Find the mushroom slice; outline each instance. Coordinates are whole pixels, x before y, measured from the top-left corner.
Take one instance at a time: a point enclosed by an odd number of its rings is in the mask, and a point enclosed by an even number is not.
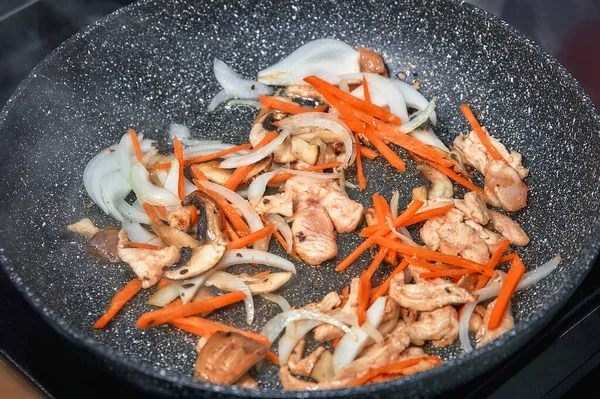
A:
[[[154,232],[160,237],[160,239],[168,245],[174,245],[180,248],[188,247],[193,248],[199,247],[201,243],[188,234],[182,231],[166,225],[162,224],[154,223],[151,227]]]
[[[270,170],[272,163],[273,156],[270,156],[256,163],[248,173],[246,177],[241,184],[243,186],[250,184],[253,179],[257,176],[261,174]]]
[[[447,176],[435,169],[427,165],[419,165],[415,168],[431,183],[431,185],[427,193],[427,199],[430,200],[440,198],[453,198],[454,194],[453,186],[451,180]]]
[[[279,273],[270,273],[267,275],[258,278],[249,276],[239,276],[246,284],[250,290],[253,295],[263,294],[272,292],[278,289],[286,283],[291,278],[292,274],[291,272],[283,272]]]
[[[220,161],[211,161],[209,162],[201,163],[193,165],[193,169],[200,170],[209,180],[218,184],[224,185],[229,178],[233,172],[228,169],[223,169],[219,168]]]
[[[199,218],[198,231],[199,239],[205,243],[212,243],[220,245],[224,245],[228,243],[229,240],[224,232],[224,227],[222,223],[223,219],[222,213],[217,203],[213,198],[201,191],[197,190],[186,196],[182,202],[183,206],[193,205],[197,208],[199,212],[204,208],[204,218]]]
[[[173,265],[173,270],[165,270],[164,277],[175,280],[182,280],[194,277],[211,269],[217,264],[224,254],[226,250],[226,245],[208,244],[193,248],[192,248],[190,258],[182,264]]]
[[[294,157],[303,162],[309,165],[315,165],[318,159],[319,155],[319,147],[316,145],[308,143],[302,139],[298,137],[291,137],[291,152]]]

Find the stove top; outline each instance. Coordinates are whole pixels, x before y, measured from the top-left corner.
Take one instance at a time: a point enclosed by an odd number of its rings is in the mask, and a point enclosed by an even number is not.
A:
[[[518,354],[472,383],[460,387],[452,393],[465,398],[502,397],[553,398],[568,396],[579,397],[600,375],[600,336],[596,333],[600,328],[600,270],[596,265],[568,303],[536,338]],[[102,398],[110,397],[149,398],[148,394],[130,385],[94,362],[78,348],[69,343],[44,322],[37,312],[30,307],[12,285],[5,274],[0,270],[0,352],[37,385],[47,396],[57,398],[83,397]],[[49,53],[66,39],[87,25],[122,6],[133,2],[128,0],[3,0],[0,6],[0,108],[4,105],[21,80]],[[597,76],[600,64],[600,4],[593,0],[474,0],[470,2],[499,16],[534,39],[559,59],[583,86],[596,104],[600,106],[600,80]],[[56,367],[55,359],[60,359],[60,367]]]

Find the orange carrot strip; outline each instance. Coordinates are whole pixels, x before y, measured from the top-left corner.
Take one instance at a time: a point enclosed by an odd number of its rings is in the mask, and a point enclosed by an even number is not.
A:
[[[124,305],[128,302],[141,290],[142,286],[142,281],[138,279],[134,279],[127,284],[124,288],[115,295],[111,301],[109,308],[105,314],[95,323],[93,327],[97,329],[104,328],[115,316]]]
[[[359,282],[358,302],[356,311],[359,325],[365,324],[367,309],[368,308],[371,291],[371,282],[372,276],[387,254],[388,250],[386,249],[380,249],[378,253],[368,268],[361,275]]]
[[[236,240],[240,238],[237,234],[233,229],[229,221],[225,219],[224,222],[224,226],[225,230],[229,236],[231,241],[232,241]]]
[[[401,121],[399,117],[368,101],[360,99],[315,76],[310,76],[303,79],[308,83],[315,87],[317,91],[325,97],[325,92],[328,92],[350,106],[372,117],[381,119],[399,126]]]
[[[184,161],[184,164],[187,165],[206,162],[216,159],[235,152],[246,150],[251,148],[251,143],[248,143],[240,145],[208,155],[192,158]]]
[[[187,317],[185,318],[179,318],[170,320],[168,323],[176,327],[192,333],[199,336],[210,336],[217,332],[235,332],[245,336],[270,347],[271,343],[268,338],[263,335],[240,329],[214,321],[199,317]]]
[[[385,198],[377,194],[377,198],[374,198],[374,205],[375,211],[379,224],[383,223],[387,224],[387,218],[392,219],[392,215],[390,207]],[[387,263],[395,265],[397,262],[397,255],[396,251],[389,250],[385,259]],[[395,239],[394,234],[390,232],[387,236],[389,238]]]
[[[157,289],[160,289],[169,284],[172,280],[162,277],[157,284]]]
[[[511,298],[515,291],[518,284],[526,270],[526,269],[519,256],[516,256],[512,262],[509,270],[506,276],[490,315],[487,328],[490,330],[496,329],[499,325],[509,305]]]
[[[161,164],[156,164],[148,166],[148,168],[154,169],[157,170],[169,170],[171,166],[171,163],[159,163]]]
[[[184,166],[183,151],[183,147],[177,136],[174,136],[173,143],[174,141],[174,156],[177,161],[179,166],[178,171],[178,195],[181,200],[184,198]]]
[[[223,186],[233,191],[238,187],[247,176],[250,171],[251,171],[255,164],[249,164],[251,165],[241,166],[235,169],[235,170],[225,183]],[[252,152],[255,152],[259,149],[263,147],[278,137],[278,132],[270,132],[253,148]]]
[[[313,112],[318,112],[321,110],[326,110],[328,106],[320,106],[313,109],[308,109],[298,105],[279,100],[275,98],[261,95],[259,95],[259,99],[262,104],[267,107],[291,114],[299,114]]]
[[[477,193],[483,194],[485,191],[468,180],[464,178],[449,168],[428,160],[424,160],[426,164],[431,166],[441,172],[447,176],[451,179],[462,185],[472,191],[479,192]]]
[[[270,351],[269,351],[265,354],[265,358],[274,364],[278,366],[279,366],[280,362],[278,355],[277,355]]]
[[[369,159],[372,160],[378,157],[379,155],[374,151],[370,149],[359,144],[359,146],[360,154],[364,157]]]
[[[329,107],[327,104],[323,104],[315,107],[311,110],[309,109],[310,112],[323,112],[327,111]]]
[[[151,204],[143,202],[142,205],[143,208],[149,217],[149,218],[152,223],[156,223],[161,224],[162,222],[158,216],[154,208]]]
[[[383,141],[371,126],[368,126],[364,134],[373,145],[393,167],[403,172],[407,169],[406,168],[404,161]]]
[[[469,105],[464,104],[460,106],[460,108],[469,123],[482,144],[488,152],[493,159],[500,160],[505,160],[498,150],[493,145],[489,137],[483,129],[475,117]]]
[[[304,168],[298,170],[302,171],[318,171],[332,168],[336,168],[340,166],[342,162],[333,162],[317,165],[311,166]],[[271,184],[279,182],[284,181],[294,176],[294,174],[290,173],[284,173],[275,176],[268,182]]]
[[[207,190],[206,190],[198,180],[194,179],[193,181],[196,186],[199,190],[204,192],[211,196],[217,203],[219,207],[226,217],[237,231],[239,236],[250,233],[250,229],[246,223],[243,219],[238,213],[234,206],[229,203],[226,199],[217,193]]]
[[[162,247],[150,244],[137,242],[127,241],[126,244],[129,247],[144,249],[155,250],[160,250],[164,248]]]
[[[160,216],[160,217],[165,218],[167,215],[166,210],[163,205],[159,204],[157,206],[156,204],[156,209],[157,209]]]
[[[339,307],[337,308],[343,308],[346,304],[348,300],[349,296],[350,287],[348,286],[346,286],[342,289],[341,294],[342,300]]]
[[[228,250],[244,248],[246,246],[258,240],[266,237],[273,233],[274,229],[273,224],[251,233],[237,240],[227,243],[226,247]]]
[[[221,308],[240,301],[247,296],[241,291],[235,291],[197,302],[192,302],[168,309],[163,308],[142,314],[135,324],[140,328],[147,328],[166,323],[173,320]]]
[[[487,265],[482,265],[467,259],[458,256],[450,255],[435,251],[426,248],[409,245],[393,241],[384,237],[377,237],[374,235],[376,243],[380,245],[397,251],[403,254],[419,258],[425,260],[434,261],[438,261],[471,270],[475,272],[482,273],[491,276],[493,276],[494,271],[487,268]]]
[[[270,274],[271,272],[267,270],[267,271],[260,272],[249,277],[254,278],[258,278],[266,276]]]
[[[494,269],[498,265],[503,253],[507,250],[510,244],[509,240],[504,239],[498,246],[487,265],[489,269]]]
[[[372,196],[372,199],[376,218],[379,224],[385,222],[385,206],[388,204],[383,202],[386,200],[379,194],[377,193]]]
[[[402,272],[409,264],[407,260],[403,259],[396,269],[393,270],[391,274],[387,277],[381,285],[377,287],[371,295],[369,304],[371,304],[378,298],[384,295],[388,292],[391,281],[396,275]]]
[[[426,261],[413,257],[404,257],[408,260],[409,264],[410,264],[424,268],[428,269],[432,272],[438,272],[442,270],[444,270],[443,269],[434,264],[432,264]]]
[[[518,255],[516,253],[512,253],[501,257],[498,262],[499,264],[511,261]]]
[[[198,180],[203,181],[209,181],[208,177],[205,174],[198,165],[193,165],[190,167],[190,171],[193,176]]]
[[[462,276],[473,273],[471,270],[465,269],[450,269],[444,270],[435,271],[420,273],[418,277],[426,279],[441,277],[458,276]],[[482,277],[488,277],[486,276],[479,276]]]
[[[454,205],[450,205],[444,206],[421,212],[416,214],[407,220],[400,222],[397,218],[392,220],[391,223],[395,228],[409,226],[430,218],[444,214],[454,207]],[[363,229],[359,234],[362,237],[369,237],[382,228],[389,227],[387,221],[383,224],[379,223],[375,225],[369,226]]]
[[[332,346],[334,349],[338,346],[341,339],[342,338],[337,338],[331,341],[332,345]]]
[[[134,129],[130,128],[128,131],[136,157],[137,160],[141,162],[143,155],[137,134]]]
[[[356,133],[364,134],[365,130],[366,130],[367,124],[358,120],[354,119],[345,119],[341,118],[340,120],[352,131]],[[377,153],[371,150],[373,154],[378,155]]]
[[[371,280],[371,279],[373,275],[380,265],[385,257],[385,256],[389,250],[387,248],[384,248],[380,249],[368,268],[363,272],[363,275],[365,279]],[[370,288],[369,290],[369,294],[367,296],[371,295],[370,294]]]
[[[378,368],[371,370],[361,377],[351,382],[350,386],[358,386],[366,384],[370,380],[382,374],[389,374],[398,373],[403,370],[420,362],[424,358],[415,358],[387,364]]]
[[[358,144],[358,137],[357,139],[357,143],[355,144],[357,153],[356,158],[356,166],[357,172],[358,186],[360,191],[364,191],[367,187],[367,180],[362,166],[362,162],[360,150],[360,144]]]
[[[365,75],[363,75],[362,83],[363,89],[364,100],[368,103],[372,103],[370,93]]]
[[[199,219],[198,212],[197,208],[193,205],[188,205],[191,207],[190,210],[190,225],[192,226],[196,226],[198,222]]]

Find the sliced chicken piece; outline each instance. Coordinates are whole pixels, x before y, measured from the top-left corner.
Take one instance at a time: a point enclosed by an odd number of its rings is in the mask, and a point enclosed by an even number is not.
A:
[[[340,305],[342,301],[338,293],[334,291],[327,294],[320,302],[316,303],[312,303],[307,305],[303,307],[305,309],[322,312],[326,312],[332,310]]]
[[[477,283],[479,276],[475,274],[469,274],[464,276],[456,283],[457,287],[465,289],[470,292],[472,292]]]
[[[527,199],[527,186],[522,182],[520,177],[516,170],[503,161],[493,160],[487,163],[485,171],[484,190],[484,194],[488,202],[494,206],[500,206],[509,212],[514,212],[525,207]]]
[[[343,307],[333,310],[333,312],[325,312],[331,314],[334,312],[343,312],[351,314],[356,314],[358,304],[359,278],[353,278],[350,284],[350,288],[347,301]],[[321,342],[330,341],[334,339],[340,338],[345,334],[342,330],[335,326],[328,324],[323,324],[316,327],[313,331],[313,336],[316,341]]]
[[[273,214],[279,214],[286,217],[291,217],[293,214],[293,205],[292,196],[290,192],[286,192],[265,196],[262,199],[254,208],[259,215]]]
[[[482,324],[476,334],[476,339],[477,343],[475,347],[479,348],[487,344],[510,330],[514,327],[514,321],[510,307],[507,309],[502,318],[499,325],[496,329],[490,330],[487,327],[491,313],[496,303],[496,299],[488,304]]]
[[[67,226],[67,230],[73,232],[82,234],[89,238],[96,234],[100,229],[88,218],[83,218],[77,222]]]
[[[193,213],[198,211],[192,206],[182,206],[171,211],[167,213],[167,221],[170,227],[174,228],[181,231],[186,232],[192,231],[196,226],[192,222],[193,220],[197,220],[198,216],[193,214]]]
[[[483,319],[485,315],[486,309],[485,307],[481,305],[477,305],[469,321],[469,331],[477,331],[482,327],[483,323]]]
[[[313,86],[309,85],[290,85],[286,87],[285,93],[289,97],[307,99],[319,101],[324,102],[324,98],[322,96]]]
[[[455,207],[463,213],[465,218],[473,221],[483,226],[488,225],[490,218],[489,211],[487,208],[485,200],[480,194],[471,191],[464,196],[463,200],[454,200]]]
[[[334,389],[343,388],[351,385],[351,379],[324,381],[319,383],[311,382],[297,378],[292,374],[287,365],[280,368],[280,372],[279,375],[283,388],[287,390],[298,390],[303,391],[307,390]]]
[[[430,166],[421,164],[415,168],[431,183],[429,188],[427,191],[427,199],[430,200],[441,198],[453,198],[454,194],[454,190],[452,182],[447,176]]]
[[[386,77],[389,76],[383,60],[380,54],[375,51],[365,48],[358,47],[354,49],[359,52],[360,56],[359,63],[361,72],[373,73],[382,75]]]
[[[452,306],[445,306],[438,309],[426,312],[420,312],[415,322],[411,323],[399,323],[399,328],[404,328],[404,332],[408,334],[412,344],[420,346],[425,344],[426,341],[432,341],[433,344],[439,347],[445,347],[451,345],[455,341],[458,336],[459,330],[459,324],[457,310]]]
[[[299,256],[308,263],[314,265],[318,265],[336,256],[338,251],[335,234],[334,227],[324,207],[315,201],[307,201],[299,204],[297,211],[298,216],[294,220],[291,228],[294,241],[294,248]]]
[[[268,350],[267,346],[245,336],[235,332],[216,332],[209,338],[204,346],[198,353],[194,374],[195,378],[205,381],[220,384],[231,384],[237,381],[254,365],[258,362],[263,359]]]
[[[106,226],[91,236],[86,244],[85,251],[86,255],[105,263],[119,263],[121,260],[118,255],[118,247],[119,239],[118,235],[119,231],[115,226]]]
[[[487,245],[489,254],[493,254],[501,243],[504,241],[504,238],[500,235],[491,231],[477,223],[471,220],[466,220],[465,224],[473,229],[478,235]]]
[[[244,375],[237,380],[234,384],[235,385],[244,388],[258,388],[258,382],[247,373],[244,374]]]
[[[406,284],[399,284],[396,275],[390,285],[389,295],[393,299],[402,307],[409,308],[420,311],[431,311],[444,306],[449,305],[461,304],[475,301],[475,297],[470,292],[451,283],[435,284],[426,283]]]
[[[310,377],[314,367],[321,355],[326,349],[321,346],[317,347],[309,356],[303,358],[305,346],[305,339],[301,339],[294,348],[288,360],[288,366],[293,375],[300,376]]]
[[[421,357],[427,356],[427,355],[421,347],[415,346],[411,346],[404,350],[400,355],[398,361],[406,360]]]
[[[307,164],[303,167],[315,165],[317,163],[319,155],[319,148],[317,145],[311,144],[299,137],[295,136],[291,138],[291,153],[298,161]]]
[[[370,208],[365,209],[364,214],[365,221],[368,227],[369,226],[374,225],[378,223],[374,208],[370,207]]]
[[[333,223],[335,228],[338,233],[348,233],[354,231],[361,221],[364,207],[359,203],[338,192],[332,191],[321,200],[321,204],[326,210]]]
[[[443,363],[438,358],[432,357],[424,357],[420,362],[412,366],[406,368],[401,371],[401,375],[405,376],[419,373],[424,371],[438,366]]]
[[[117,254],[122,261],[128,263],[132,268],[134,272],[142,282],[143,288],[148,288],[156,284],[163,274],[163,269],[178,262],[180,258],[180,249],[175,246],[171,246],[158,250],[135,248],[128,248],[127,245],[128,240],[126,231],[123,228],[118,235],[119,240],[117,250]]]
[[[510,218],[500,213],[494,211],[490,211],[490,215],[493,228],[501,234],[505,238],[509,240],[511,244],[521,246],[526,246],[529,242],[529,238],[528,236],[518,223],[514,221]]]

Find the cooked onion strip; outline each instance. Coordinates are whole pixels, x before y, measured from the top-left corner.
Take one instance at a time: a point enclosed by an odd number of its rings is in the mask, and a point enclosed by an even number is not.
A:
[[[283,217],[277,214],[268,214],[266,217],[268,221],[274,225],[277,230],[281,233],[286,243],[286,249],[285,247],[287,253],[291,253],[293,246],[293,235],[290,227]]]
[[[249,264],[251,263],[260,264],[277,268],[288,272],[296,273],[296,269],[293,263],[277,255],[263,251],[251,249],[238,249],[226,251],[217,266],[223,268],[239,264]]]
[[[284,129],[275,139],[263,147],[254,152],[247,154],[228,158],[220,163],[219,168],[228,169],[251,165],[265,158],[275,151],[276,148],[284,142],[286,138],[290,135],[292,129]]]
[[[261,294],[261,296],[267,300],[268,300],[277,304],[282,310],[282,311],[286,311],[291,309],[291,307],[288,301],[282,296],[277,294],[269,293]]]
[[[268,182],[276,175],[280,172],[278,171],[272,171],[270,172],[264,173],[254,178],[250,185],[248,187],[247,197],[250,204],[255,207],[260,203],[265,192],[267,187]]]
[[[215,271],[207,280],[205,284],[208,286],[214,286],[222,290],[231,292],[236,291],[242,291],[246,296],[244,300],[246,315],[246,321],[248,325],[252,325],[255,316],[254,303],[252,293],[244,281],[239,277],[235,275],[221,271]]]

